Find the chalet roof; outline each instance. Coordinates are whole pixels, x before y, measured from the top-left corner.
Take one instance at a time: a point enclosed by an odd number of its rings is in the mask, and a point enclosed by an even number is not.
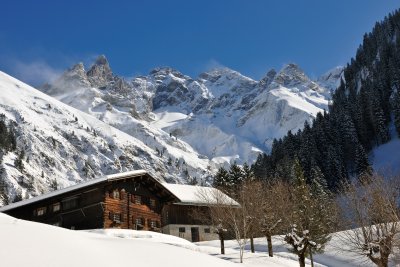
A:
[[[153,178],[154,182],[158,183],[163,188],[177,200],[180,200],[174,204],[185,205],[196,205],[196,206],[221,204],[226,205],[239,205],[238,203],[217,189],[209,187],[205,187],[188,185],[162,183]],[[150,175],[144,170],[136,170],[127,172],[114,174],[91,180],[68,187],[28,199],[13,203],[6,206],[0,207],[0,212],[7,211],[59,195],[74,191],[87,187],[105,182],[107,182],[136,177],[146,175]]]
[[[178,198],[181,201],[173,204],[182,205],[195,205],[199,206],[214,205],[220,204],[221,205],[228,205],[239,206],[239,204],[234,200],[219,190],[215,188],[189,185],[177,184],[162,183],[162,185]]]
[[[17,202],[11,204],[6,206],[0,207],[0,212],[10,210],[15,208],[33,203],[42,200],[73,191],[104,182],[113,181],[123,179],[130,177],[134,177],[141,176],[148,173],[144,170],[137,170],[133,171],[114,174],[91,180],[58,190],[51,192],[35,197]]]

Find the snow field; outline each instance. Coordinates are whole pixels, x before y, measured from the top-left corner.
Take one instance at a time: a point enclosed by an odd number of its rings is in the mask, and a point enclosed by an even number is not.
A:
[[[271,267],[298,267],[297,257],[288,251],[282,236],[273,236],[274,257],[268,257],[265,238],[255,238],[255,245],[256,253],[250,253],[249,242],[246,246],[243,265],[239,263],[239,249],[235,240],[225,240],[226,254],[220,255],[220,240],[195,243],[173,236],[147,231],[141,231],[118,229],[101,229],[82,231],[75,231],[38,223],[16,219],[0,212],[0,235],[1,239],[0,252],[0,266],[31,267],[81,267],[94,266],[98,267],[107,266],[145,266],[154,267],[158,266],[177,267],[228,267],[233,266],[256,267],[266,266]],[[342,242],[341,233],[335,233],[326,248],[325,253],[314,255],[314,262],[316,267],[339,267],[374,266],[364,257],[346,251],[346,247]],[[305,263],[310,266],[309,259]],[[397,266],[392,262],[389,266]]]

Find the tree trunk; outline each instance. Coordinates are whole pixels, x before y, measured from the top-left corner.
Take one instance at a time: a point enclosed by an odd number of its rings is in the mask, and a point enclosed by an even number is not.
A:
[[[390,255],[385,255],[385,254],[383,255],[381,254],[380,264],[377,266],[382,267],[388,267],[388,256]]]
[[[266,237],[267,239],[268,247],[268,251],[269,257],[273,257],[272,241],[271,235],[267,235]]]
[[[254,253],[255,253],[254,243],[254,239],[252,235],[250,238],[250,242],[251,252]]]
[[[240,263],[243,263],[243,259],[244,249],[244,245],[240,245]]]
[[[314,267],[313,256],[312,252],[312,248],[310,245],[309,250],[311,265],[311,267]]]
[[[224,239],[224,238],[223,234],[221,234],[219,235],[220,239],[221,250],[221,254],[225,254]]]
[[[300,253],[302,254],[298,254],[298,258],[300,267],[305,267],[305,252]]]

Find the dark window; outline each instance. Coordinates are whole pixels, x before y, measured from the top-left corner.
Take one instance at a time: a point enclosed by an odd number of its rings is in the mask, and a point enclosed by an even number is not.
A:
[[[157,207],[156,206],[156,200],[151,198],[150,201],[150,206],[153,208]]]
[[[150,227],[153,228],[157,228],[157,222],[155,220],[151,220],[150,223]]]
[[[140,204],[138,205],[142,204],[142,200],[141,196],[135,195],[135,204]]]
[[[121,214],[117,213],[113,214],[113,222],[118,223],[122,222],[121,221]]]
[[[204,233],[210,233],[210,228],[205,228],[204,231]]]
[[[144,218],[136,218],[135,220],[135,224],[138,226],[143,226],[144,224]]]
[[[120,198],[120,194],[118,190],[114,190],[113,192],[113,196],[111,196],[115,199],[119,199]]]
[[[73,198],[65,200],[61,201],[63,202],[63,208],[64,210],[71,209],[77,207],[78,203],[78,198]]]
[[[185,227],[179,227],[179,232],[181,233],[185,233],[186,231]]]
[[[37,216],[41,216],[45,215],[46,211],[46,207],[41,207],[36,210],[36,214]]]
[[[52,210],[53,212],[57,212],[60,211],[61,207],[60,203],[58,201],[56,204],[55,202],[52,206]]]

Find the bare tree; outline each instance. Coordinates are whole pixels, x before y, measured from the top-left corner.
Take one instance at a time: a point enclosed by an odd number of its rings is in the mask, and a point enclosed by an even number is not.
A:
[[[207,203],[209,208],[211,217],[213,222],[223,222],[227,230],[233,233],[239,246],[239,250],[240,262],[243,263],[244,248],[248,241],[251,229],[252,218],[249,212],[252,206],[248,201],[248,187],[244,184],[238,188],[236,195],[238,202],[235,201],[217,189],[209,190],[201,190],[198,194],[201,199]]]
[[[242,183],[239,196],[241,196],[240,203],[246,207],[247,211],[246,211],[248,219],[249,227],[248,233],[250,242],[250,249],[253,254],[255,251],[254,242],[254,238],[262,235],[262,227],[261,222],[264,216],[264,207],[266,203],[265,198],[266,194],[265,189],[265,184],[260,181],[247,179]]]
[[[283,222],[287,220],[287,213],[291,210],[290,205],[291,203],[290,198],[289,185],[281,180],[276,180],[268,183],[264,188],[264,192],[262,198],[262,215],[259,221],[261,231],[266,238],[267,242],[268,253],[270,257],[273,257],[272,236],[281,232],[283,226],[288,224]]]
[[[397,204],[400,196],[399,185],[399,177],[389,178],[385,178],[374,173],[372,176],[364,176],[358,181],[346,185],[343,191],[343,196],[341,200],[342,213],[345,226],[353,229],[342,232],[341,237],[342,241],[346,243],[349,250],[357,253],[366,257],[375,264],[380,267],[387,267],[395,245],[399,240],[400,229],[399,224],[400,212]]]

